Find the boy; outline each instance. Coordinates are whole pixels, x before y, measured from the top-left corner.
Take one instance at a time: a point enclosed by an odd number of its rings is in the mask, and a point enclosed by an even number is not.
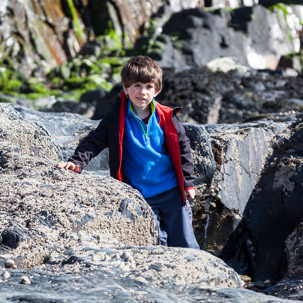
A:
[[[162,70],[151,58],[144,56],[138,56],[129,60],[122,69],[121,74],[123,91],[120,96],[123,102],[116,105],[110,113],[106,115],[95,130],[91,131],[85,139],[80,142],[73,156],[69,158],[67,162],[59,163],[57,167],[79,172],[87,165],[91,158],[97,155],[105,148],[109,147],[110,173],[112,177],[129,184],[140,191],[144,198],[154,211],[156,220],[160,228],[160,244],[179,247],[199,248],[193,232],[191,220],[191,210],[189,204],[185,203],[186,199],[193,200],[195,195],[195,189],[193,185],[193,163],[190,151],[189,140],[182,125],[175,116],[179,109],[172,109],[157,103],[154,99],[162,89]]]

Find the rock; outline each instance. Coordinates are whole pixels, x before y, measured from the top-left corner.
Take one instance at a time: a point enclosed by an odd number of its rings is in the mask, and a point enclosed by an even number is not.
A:
[[[20,284],[28,285],[32,284],[31,283],[30,279],[26,276],[22,276],[21,279]]]
[[[236,71],[243,74],[244,75],[248,75],[252,73],[252,69],[237,59],[232,57],[220,57],[222,58],[217,58],[208,62],[205,67],[209,68],[212,72],[220,72],[227,73],[230,71]]]
[[[268,288],[266,291],[267,294],[278,296],[281,298],[288,299],[301,300],[303,292],[302,281],[303,281],[302,252],[302,229],[303,225],[302,221],[289,235],[286,240],[287,269],[287,272],[284,276],[278,283],[273,286]]]
[[[15,264],[14,260],[11,259],[7,259],[5,262],[5,267],[8,268],[12,268]]]
[[[172,67],[183,68],[185,65],[202,67],[210,61],[216,58],[222,57],[233,56],[255,69],[276,69],[281,56],[298,51],[296,44],[292,41],[297,41],[296,35],[287,31],[288,21],[297,24],[297,18],[295,14],[289,14],[289,21],[282,17],[283,14],[281,9],[270,11],[261,6],[256,5],[252,7],[240,7],[229,12],[225,10],[216,10],[212,12],[208,12],[200,8],[193,8],[174,13],[163,25],[163,29],[159,34],[155,33],[151,39],[150,46],[147,50],[147,54],[158,60],[162,67]],[[160,40],[165,43],[158,50],[153,48]],[[274,27],[277,29],[274,33],[269,29]],[[183,24],[182,29],[176,25]],[[295,11],[295,9],[289,8],[289,11]],[[286,38],[292,36],[291,40]]]
[[[285,78],[279,72],[255,71],[250,69],[249,73],[239,72],[243,68],[248,68],[237,60],[230,68],[231,70],[227,72],[211,72],[207,67],[199,68],[188,68],[181,71],[170,69],[164,69],[163,84],[163,89],[156,99],[161,103],[173,107],[179,106],[184,108],[177,117],[183,122],[194,124],[239,123],[271,119],[275,121],[289,120],[291,117],[290,112],[300,112],[302,105],[302,99],[300,91],[302,86],[302,78]],[[222,65],[221,61],[230,60],[230,57],[213,60],[213,64]]]
[[[18,266],[10,280],[14,287],[14,291],[9,292],[5,283],[0,289],[1,297],[14,296],[14,300],[40,300],[40,294],[35,287],[35,296],[30,288],[26,294],[18,287],[23,275],[29,278],[44,289],[43,296],[49,293],[49,298],[66,295],[63,289],[67,284],[69,291],[77,282],[78,287],[91,288],[92,284],[106,297],[115,295],[118,301],[125,300],[124,296],[140,298],[148,296],[161,301],[171,298],[186,298],[204,300],[212,299],[222,301],[223,294],[235,302],[239,296],[246,301],[268,302],[274,298],[242,289],[243,284],[238,274],[221,260],[205,252],[197,250],[156,246],[158,235],[153,213],[140,194],[129,186],[111,178],[85,173],[80,175],[56,168],[56,161],[33,155],[26,147],[38,138],[30,137],[25,141],[22,155],[15,148],[22,144],[16,139],[13,144],[9,141],[11,137],[6,137],[7,145],[1,141],[0,215],[0,231],[3,239],[3,231],[18,232],[22,239],[14,249],[0,244],[1,260],[13,259]],[[211,213],[228,217],[228,211],[232,206],[223,192],[233,186],[235,191],[239,188],[218,177],[228,171],[229,161],[240,162],[244,171],[238,170],[239,176],[250,169],[257,174],[265,153],[269,153],[271,146],[268,141],[275,139],[274,134],[282,136],[284,130],[289,128],[290,123],[260,122],[241,125],[224,125],[212,126],[186,125],[187,133],[193,138],[192,145],[194,156],[203,161],[209,160],[205,168],[199,166],[194,173],[207,175],[200,179],[197,186],[200,202],[214,194],[216,207],[208,209],[207,216]],[[25,121],[21,116],[34,120],[40,118],[32,111],[20,109],[20,114],[10,108],[5,107],[7,115],[14,117],[15,132],[20,132],[18,127],[23,128],[23,121],[38,128],[36,123]],[[254,161],[255,166],[248,161],[242,161],[240,156],[233,159],[231,156],[235,143],[244,151],[244,159],[252,149],[260,161]],[[218,229],[215,239],[220,246],[219,237],[226,238]],[[259,151],[253,149],[255,143],[264,147]],[[44,117],[51,121],[51,115],[57,118],[57,114],[49,114]],[[289,132],[285,131],[284,138],[288,139]],[[75,123],[70,114],[70,124]],[[250,247],[254,247],[255,242],[251,241]],[[142,293],[142,284],[147,292]],[[219,180],[218,184],[214,184],[213,180]],[[57,295],[52,292],[55,286]],[[53,134],[58,131],[54,126]],[[50,135],[43,129],[50,140]],[[199,142],[199,135],[204,139]],[[214,146],[222,152],[215,151]],[[259,246],[255,246],[257,254]],[[82,296],[80,291],[76,296]]]
[[[4,271],[2,274],[3,279],[7,280],[8,279],[9,279],[11,275],[10,274],[8,271]]]
[[[216,169],[216,164],[214,156],[212,150],[209,133],[208,133],[203,125],[184,124],[185,131],[187,136],[190,140],[192,151],[194,163],[194,175],[197,177],[195,181],[196,185],[205,183],[209,184],[212,180]]]
[[[42,128],[21,118],[20,114],[13,109],[11,105],[3,103],[0,103],[0,118],[1,122],[0,129],[0,142],[1,146],[6,146],[8,142],[10,142],[9,149],[14,151],[15,153],[23,155],[26,154],[31,155],[37,157],[44,157],[50,159],[57,160],[59,159],[60,151],[58,147],[54,144],[48,135],[48,133]]]
[[[256,187],[262,190],[257,192],[252,191],[243,212],[243,221],[230,239],[229,244],[229,264],[241,264],[239,271],[245,269],[246,273],[255,280],[263,281],[268,279],[274,283],[278,281],[284,276],[287,271],[287,260],[285,252],[285,241],[291,232],[301,221],[303,210],[301,206],[302,178],[302,160],[300,155],[302,147],[302,117],[298,115],[298,120],[291,125],[288,129],[273,146],[273,151],[267,161],[260,178],[256,183]],[[241,256],[241,263],[240,261],[237,256]],[[241,228],[241,234],[237,231]],[[251,241],[249,246],[248,238]],[[227,261],[228,258],[223,258]]]
[[[93,243],[107,243],[125,245],[151,245],[157,243],[157,233],[153,213],[140,194],[127,185],[111,178],[104,178],[94,175],[79,175],[69,171],[56,169],[56,155],[48,158],[42,156],[48,155],[55,147],[45,129],[32,122],[26,121],[9,105],[1,105],[0,109],[1,125],[1,135],[0,139],[2,163],[0,183],[1,211],[0,216],[1,227],[0,231],[2,242],[0,246],[13,248],[15,252],[10,255],[18,259],[18,267],[28,267],[43,263],[44,257],[48,255],[56,248],[56,252],[63,251],[67,249],[66,241],[73,242],[89,241]],[[41,155],[33,155],[29,147],[35,144],[42,147],[44,142],[45,150],[41,151]],[[122,212],[121,206],[127,198],[127,204]],[[24,136],[25,126],[29,133],[28,137]],[[23,139],[16,136],[23,134]],[[19,150],[24,151],[20,155]],[[3,139],[7,140],[5,145]]]
[[[99,122],[91,120],[82,116],[68,113],[46,113],[27,109],[23,107],[14,105],[14,109],[18,111],[23,118],[36,124],[46,130],[54,142],[59,146],[61,151],[59,151],[60,159],[67,160],[72,155],[80,140],[88,134],[92,130],[96,128]],[[103,174],[109,175],[108,171],[109,167],[108,162],[108,149],[102,151],[99,156],[95,157],[85,169],[87,172],[92,170],[97,171]]]
[[[125,245],[149,245],[156,244],[157,236],[153,214],[151,210],[138,192],[126,185],[114,179],[89,175],[78,175],[69,171],[55,169],[56,162],[34,160],[29,157],[23,156],[13,163],[15,173],[5,171],[2,175],[0,180],[1,186],[6,193],[1,192],[1,230],[23,226],[29,227],[23,232],[28,240],[20,242],[15,248],[14,256],[22,256],[21,267],[35,266],[42,263],[45,255],[49,255],[55,245],[57,253],[66,249],[66,240],[71,245],[76,242],[87,241],[97,244],[101,241],[102,245],[116,244]],[[120,211],[121,200],[128,198],[128,209],[127,213]]]
[[[4,230],[1,235],[2,240],[1,243],[1,244],[11,248],[17,248],[19,244],[20,240],[20,235],[17,233],[13,231],[9,230]]]
[[[203,147],[198,145],[193,151],[194,162],[198,162],[202,166],[206,163],[207,168],[211,159],[215,159],[215,164],[212,164],[212,173],[207,181],[210,186],[201,183],[197,183],[197,194],[193,209],[193,222],[195,233],[201,248],[211,252],[216,255],[220,254],[227,243],[229,238],[234,232],[241,221],[249,200],[254,189],[257,185],[267,158],[272,154],[273,144],[288,128],[290,123],[259,122],[235,125],[205,125],[205,131],[209,134],[203,137],[211,141],[211,148],[206,156],[207,160],[201,163],[196,156]],[[197,177],[201,178],[198,172]],[[197,128],[201,126],[194,126]]]

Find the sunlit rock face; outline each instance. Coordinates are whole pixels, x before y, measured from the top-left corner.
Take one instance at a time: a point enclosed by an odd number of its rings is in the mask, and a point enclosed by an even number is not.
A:
[[[158,0],[126,0],[102,1],[94,0],[74,1],[46,0],[36,1],[2,0],[0,6],[0,37],[1,45],[0,58],[13,58],[13,68],[24,72],[28,75],[32,74],[39,75],[44,71],[66,62],[70,58],[76,55],[86,43],[101,35],[107,35],[118,43],[118,48],[134,45],[143,30],[151,31],[155,30],[152,39],[157,40],[157,35],[167,36],[165,49],[161,50],[161,66],[203,65],[216,57],[232,55],[245,62],[254,68],[266,68],[275,69],[281,55],[297,52],[300,48],[300,41],[298,34],[302,27],[299,21],[303,14],[301,5],[287,7],[287,16],[285,17],[281,9],[273,13],[262,6],[256,6],[257,0],[240,1],[236,0],[225,1],[217,0],[174,0],[170,1]],[[193,9],[210,8],[230,8],[234,9],[231,13],[223,12],[214,14],[206,13],[198,13]],[[176,47],[176,32],[187,34],[186,41],[179,35],[177,43],[182,44],[181,50]]]
[[[59,64],[66,62],[68,56],[76,53],[85,39],[84,34],[78,33],[70,27],[71,20],[66,14],[59,0],[49,1],[31,1],[27,0],[21,1],[14,0],[2,2],[0,10],[0,39],[4,43],[2,56],[8,56],[16,58],[24,71],[30,73],[38,64],[42,67],[53,67]],[[78,18],[79,27],[83,27],[81,20]]]
[[[22,1],[14,0],[10,1],[5,0],[0,2],[0,40],[2,44],[0,57],[12,57],[17,59],[21,69],[29,74],[37,67],[41,69],[50,68],[63,63],[78,52],[83,44],[99,35],[106,34],[108,30],[113,31],[117,37],[125,37],[125,41],[133,43],[138,35],[140,26],[162,7],[167,2],[158,0],[148,1],[123,0],[107,1],[84,0],[79,3],[72,1],[48,0],[34,1],[26,0]],[[198,5],[198,0],[179,1],[172,4],[175,11]]]

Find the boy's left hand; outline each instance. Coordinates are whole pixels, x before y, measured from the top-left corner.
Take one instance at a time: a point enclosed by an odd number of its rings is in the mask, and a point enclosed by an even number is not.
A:
[[[186,197],[187,199],[191,201],[194,200],[195,196],[195,189],[193,188],[191,189],[185,189]]]

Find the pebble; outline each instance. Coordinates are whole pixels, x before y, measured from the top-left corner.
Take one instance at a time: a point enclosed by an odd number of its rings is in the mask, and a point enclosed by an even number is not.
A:
[[[8,271],[4,271],[2,275],[3,279],[7,280],[8,279],[9,279],[11,275],[10,274]]]
[[[260,188],[256,188],[255,190],[255,194],[258,194],[262,192],[262,189]]]
[[[217,205],[215,204],[217,203],[211,202],[210,201],[210,205],[212,208],[216,208]]]
[[[7,259],[5,263],[5,267],[8,268],[12,268],[16,265],[15,264],[14,260],[10,259]]]
[[[240,275],[241,280],[246,283],[251,282],[251,277],[250,277],[246,275]]]
[[[123,252],[121,256],[121,260],[122,259],[127,262],[128,261],[132,261],[133,259],[133,258],[130,253],[127,252]]]
[[[201,221],[202,220],[206,219],[207,215],[205,213],[201,213],[203,214],[200,216]]]
[[[247,240],[246,242],[247,246],[251,247],[252,245],[252,241],[251,240]]]
[[[30,279],[26,276],[22,276],[21,279],[20,284],[28,285],[32,284],[31,283]]]

